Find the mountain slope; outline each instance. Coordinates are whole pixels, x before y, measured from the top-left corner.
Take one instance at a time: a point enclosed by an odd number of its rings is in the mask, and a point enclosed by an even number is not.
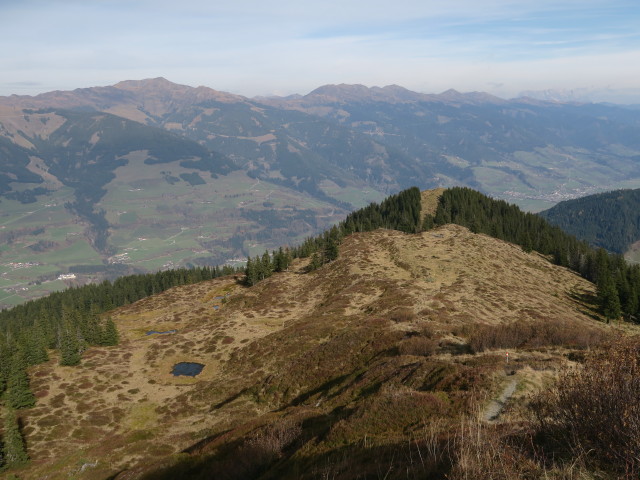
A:
[[[437,95],[422,95],[393,86],[367,88],[361,85],[327,85],[299,98],[287,99],[260,99],[265,103],[315,114],[368,135],[386,145],[396,148],[433,173],[442,185],[464,184],[488,194],[537,209],[564,199],[579,196],[615,185],[628,185],[627,181],[632,179],[637,183],[640,172],[637,161],[640,151],[637,133],[640,123],[638,114],[614,105],[568,104],[535,102],[525,99],[504,100],[481,93],[462,94],[453,90]]]
[[[217,264],[280,245],[299,241],[334,223],[348,212],[337,205],[348,202],[336,201],[321,192],[323,201],[290,187],[252,178],[225,156],[177,134],[105,113],[93,111],[47,109],[13,111],[0,116],[0,156],[4,167],[0,177],[2,212],[0,219],[0,236],[5,246],[1,252],[0,306],[7,307],[71,285],[124,274],[192,264]],[[363,204],[381,197],[379,193],[335,186],[329,192],[356,204]],[[99,91],[77,94],[71,98],[102,98]],[[74,280],[58,280],[61,274],[76,276]],[[151,99],[142,104],[152,111]],[[77,107],[93,108],[91,103]]]
[[[620,190],[588,196],[577,199],[562,202],[548,210],[539,213],[550,223],[558,226],[567,232],[589,243],[595,247],[600,247],[614,253],[623,254],[627,252],[634,243],[640,240],[640,189],[634,190]]]
[[[326,200],[334,198],[325,182],[335,182],[341,187],[371,185],[385,192],[408,186],[410,178],[416,174],[415,166],[398,151],[384,146],[366,136],[303,113],[265,107],[243,97],[216,91],[206,87],[195,88],[172,83],[162,78],[137,81],[124,81],[113,86],[80,89],[69,92],[53,92],[32,97],[8,97],[0,100],[0,107],[17,109],[56,108],[90,109],[110,113],[152,126],[163,128],[197,141],[211,150],[228,154],[238,165],[246,167],[252,176],[279,182]]]
[[[637,186],[639,173],[638,112],[609,105],[553,104],[522,99],[507,101],[479,93],[445,92],[439,95],[425,95],[394,86],[368,88],[361,85],[327,85],[305,96],[282,99],[249,99],[203,87],[194,88],[158,78],[28,97],[0,97],[0,160],[6,167],[0,174],[0,194],[3,198],[0,237],[8,247],[0,252],[0,305],[9,306],[71,284],[56,278],[77,268],[92,275],[78,275],[77,283],[101,280],[104,276],[196,264],[222,263],[302,240],[343,218],[349,211],[411,185],[468,185],[535,210],[567,198],[611,187]]]
[[[231,157],[261,179],[269,179],[321,197],[324,193],[333,199],[331,184],[366,185],[387,193],[416,183],[427,186],[463,184],[539,210],[561,200],[615,187],[636,186],[640,173],[636,162],[640,152],[637,133],[640,123],[639,112],[613,105],[546,102],[524,99],[504,100],[481,92],[463,93],[450,90],[434,96],[413,92],[396,85],[368,88],[361,85],[325,85],[304,96],[249,99],[203,87],[187,87],[159,78],[136,81],[127,81],[111,86],[45,94],[34,97],[9,97],[0,100],[0,104],[13,109],[57,107],[61,105],[108,112],[184,135]]]
[[[24,475],[62,478],[74,472],[82,478],[103,478],[125,468],[134,469],[118,478],[135,478],[161,467],[170,469],[149,478],[179,478],[177,472],[223,476],[246,479],[256,467],[267,478],[312,478],[325,464],[335,467],[337,478],[353,478],[354,471],[338,459],[362,454],[356,448],[365,434],[373,449],[352,466],[378,468],[387,465],[396,442],[404,442],[406,432],[419,432],[425,419],[451,419],[474,404],[467,382],[488,390],[498,387],[503,358],[495,352],[470,354],[477,330],[492,325],[532,324],[540,331],[554,326],[570,333],[560,344],[570,344],[585,334],[597,339],[605,327],[579,298],[593,293],[593,286],[572,273],[518,247],[451,225],[414,235],[385,230],[355,234],[343,241],[339,259],[309,274],[302,274],[302,262],[250,288],[240,286],[233,277],[167,291],[112,312],[123,339],[118,347],[90,348],[79,368],[59,367],[55,359],[30,371],[38,402],[35,408],[21,412],[31,463]],[[551,376],[561,358],[525,347],[509,351],[525,377]],[[270,434],[280,439],[272,456],[249,455],[247,466],[237,460],[252,445],[263,448]],[[195,379],[170,375],[173,364],[183,361],[203,363],[205,368]],[[146,336],[147,331],[171,331],[175,333]],[[186,448],[195,455],[170,456]]]

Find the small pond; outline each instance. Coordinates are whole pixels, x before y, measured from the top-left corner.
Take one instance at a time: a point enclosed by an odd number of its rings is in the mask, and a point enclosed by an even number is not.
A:
[[[205,365],[204,364],[188,362],[182,362],[175,364],[171,373],[175,376],[191,376],[193,377],[201,373]]]
[[[161,335],[168,334],[172,334],[176,332],[178,330],[172,329],[174,330],[164,331],[160,332],[160,331],[153,330],[146,332],[146,335],[152,335],[157,334]]]

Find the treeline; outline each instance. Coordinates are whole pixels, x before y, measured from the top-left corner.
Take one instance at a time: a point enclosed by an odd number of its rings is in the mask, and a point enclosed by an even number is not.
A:
[[[557,226],[596,247],[600,247],[614,253],[624,254],[634,242],[640,240],[640,189],[631,190],[627,189],[597,194],[562,202],[548,210],[544,211],[539,214],[550,223]]]
[[[558,227],[552,226],[544,219],[536,215],[523,212],[516,206],[501,200],[495,200],[469,188],[454,187],[443,192],[434,216],[426,215],[423,225],[424,229],[449,223],[455,223],[466,227],[476,233],[483,233],[521,246],[526,251],[534,250],[544,255],[549,255],[556,264],[570,268],[598,286],[598,300],[602,314],[611,320],[624,315],[626,319],[636,321],[640,318],[640,265],[628,265],[622,256],[609,254],[602,249],[596,250]]]
[[[80,364],[82,352],[92,345],[110,346],[119,344],[119,336],[116,326],[112,319],[101,314],[112,309],[164,291],[175,286],[190,284],[223,276],[238,273],[241,269],[225,266],[179,269],[121,277],[112,282],[106,281],[99,284],[92,284],[53,293],[46,297],[0,312],[0,396],[5,412],[4,436],[0,441],[0,469],[19,465],[27,460],[15,410],[35,406],[35,398],[30,388],[27,367],[48,361],[48,351],[54,349],[59,351],[59,364],[70,366]]]
[[[595,249],[537,215],[521,211],[517,206],[501,200],[496,200],[469,188],[456,187],[445,190],[440,197],[435,215],[426,215],[421,223],[421,195],[418,188],[414,187],[389,197],[379,204],[374,203],[347,216],[344,221],[316,237],[306,239],[299,247],[270,253],[266,252],[261,256],[250,258],[245,271],[248,285],[252,285],[276,272],[285,270],[293,258],[312,258],[308,269],[313,270],[337,258],[339,245],[346,235],[383,228],[393,229],[409,233],[414,233],[450,223],[465,226],[475,233],[481,233],[519,245],[527,252],[534,250],[550,257],[555,264],[572,269],[583,277],[597,285],[597,299],[600,311],[608,319],[624,318],[631,321],[640,320],[640,265],[628,265],[621,255],[609,254],[603,249]]]
[[[294,258],[311,258],[308,268],[309,272],[321,266],[334,260],[338,257],[340,243],[344,237],[352,233],[370,231],[380,228],[392,229],[410,233],[419,232],[421,227],[421,193],[417,187],[412,187],[387,198],[380,203],[373,203],[348,215],[342,222],[318,236],[308,238],[299,246],[289,249],[280,249],[271,253],[267,251],[261,256],[253,258],[249,257],[245,271],[247,285],[253,285],[276,272],[286,270]]]
[[[363,232],[383,228],[397,230],[408,233],[418,233],[421,229],[420,219],[421,215],[421,191],[416,187],[412,187],[387,198],[379,204],[375,203],[351,213],[339,225],[340,231],[345,235],[355,232]]]
[[[60,364],[65,365],[77,365],[80,361],[82,352],[90,345],[114,345],[118,343],[118,332],[111,318],[103,318],[103,313],[112,309],[180,285],[190,284],[239,272],[237,268],[222,266],[162,271],[154,273],[122,277],[112,282],[106,281],[53,293],[46,297],[17,306],[10,310],[0,312],[0,396],[5,406],[17,409],[31,407],[34,403],[25,368],[48,360],[48,349],[60,350]]]

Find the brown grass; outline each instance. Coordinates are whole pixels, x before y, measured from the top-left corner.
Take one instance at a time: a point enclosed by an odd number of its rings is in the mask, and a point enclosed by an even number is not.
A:
[[[79,456],[100,457],[99,478],[180,451],[206,438],[237,431],[251,419],[261,419],[268,430],[273,411],[305,412],[309,419],[301,424],[307,455],[325,458],[328,438],[347,443],[350,449],[375,433],[376,446],[391,454],[397,450],[382,445],[393,444],[424,428],[426,419],[442,419],[443,423],[468,410],[476,390],[493,391],[496,373],[503,369],[503,358],[494,354],[471,355],[464,347],[475,331],[469,325],[486,324],[494,333],[480,335],[479,348],[502,348],[504,340],[486,340],[511,325],[567,324],[573,336],[601,328],[573,293],[593,293],[593,286],[535,254],[455,226],[447,226],[416,236],[381,230],[349,236],[342,245],[339,259],[311,274],[300,274],[305,262],[296,261],[289,272],[277,274],[249,289],[228,278],[174,289],[111,312],[124,340],[118,347],[89,349],[88,360],[78,367],[60,367],[54,354],[51,361],[30,371],[39,397],[37,407],[24,413],[30,456],[35,459],[26,471],[25,478],[66,478],[74,473]],[[533,375],[565,361],[561,354],[536,352],[522,356],[523,370]],[[195,361],[206,365],[196,378],[173,377],[170,372],[174,362]],[[229,436],[227,445],[251,445],[248,436],[256,427]],[[213,311],[214,298],[222,293],[230,295],[219,311]],[[145,335],[146,330],[178,330],[172,335]],[[287,458],[288,445],[277,462]],[[38,462],[39,457],[58,460]]]

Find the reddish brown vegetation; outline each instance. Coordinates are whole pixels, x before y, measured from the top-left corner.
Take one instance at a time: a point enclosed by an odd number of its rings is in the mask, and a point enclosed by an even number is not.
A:
[[[484,325],[473,330],[469,336],[469,345],[474,352],[481,352],[488,349],[505,348],[534,348],[544,346],[566,346],[582,348],[586,348],[603,343],[610,335],[599,328],[585,326],[584,323],[565,321],[527,321],[523,320],[504,325]]]
[[[533,405],[539,424],[540,432],[559,445],[569,446],[574,457],[584,458],[602,468],[615,471],[630,478],[637,478],[640,474],[640,339],[634,339],[615,343],[587,357],[584,366],[567,371],[560,378],[556,388],[537,399]]]

